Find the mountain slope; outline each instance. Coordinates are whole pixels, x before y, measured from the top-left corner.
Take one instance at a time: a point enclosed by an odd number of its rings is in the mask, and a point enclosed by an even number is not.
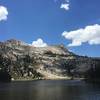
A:
[[[23,80],[42,79],[68,79],[71,77],[85,77],[90,78],[89,75],[91,69],[95,69],[99,66],[100,62],[100,59],[94,58],[85,57],[76,55],[73,53],[68,51],[63,45],[59,45],[43,47],[34,47],[27,44],[21,41],[17,41],[17,40],[12,39],[4,42],[0,42],[0,80]]]

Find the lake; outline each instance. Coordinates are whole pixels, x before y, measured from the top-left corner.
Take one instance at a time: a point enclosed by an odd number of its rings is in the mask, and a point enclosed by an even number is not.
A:
[[[100,87],[99,85],[87,84],[85,82],[77,80],[38,80],[34,81],[25,81],[27,82],[23,81],[7,83],[0,83],[0,100],[100,100]]]

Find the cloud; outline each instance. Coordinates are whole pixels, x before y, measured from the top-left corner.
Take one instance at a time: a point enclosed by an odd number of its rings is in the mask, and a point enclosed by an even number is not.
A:
[[[95,24],[93,25],[87,26],[84,28],[83,28],[76,30],[68,32],[66,31],[63,32],[62,35],[63,36],[67,39],[72,40],[72,43],[68,44],[68,46],[80,46],[83,44],[81,43],[86,43],[86,42],[91,45],[100,44],[100,25],[99,24]]]
[[[60,7],[61,8],[66,10],[67,12],[69,9],[69,3],[62,3]]]
[[[5,20],[3,21],[7,20],[7,18],[8,12],[6,7],[2,6],[0,6],[0,21]]]
[[[38,39],[37,40],[32,42],[32,46],[37,47],[46,47],[47,45],[48,44],[44,43],[44,41],[40,38]]]

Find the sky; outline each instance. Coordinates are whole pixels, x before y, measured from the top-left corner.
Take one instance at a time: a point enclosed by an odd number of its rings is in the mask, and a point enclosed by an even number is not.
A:
[[[5,41],[10,39],[14,39],[21,40],[27,43],[37,47],[42,47],[50,45],[63,44],[71,51],[77,54],[82,55],[93,57],[100,57],[100,0],[0,0],[0,41]]]

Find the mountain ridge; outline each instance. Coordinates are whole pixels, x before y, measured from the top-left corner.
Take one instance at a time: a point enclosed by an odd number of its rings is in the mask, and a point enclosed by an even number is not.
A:
[[[66,48],[65,49],[64,45],[56,45],[44,47],[35,47],[21,41],[13,39],[2,42],[0,42],[0,76],[1,74],[0,80],[6,80],[7,77],[10,80],[24,80],[43,79],[69,79],[73,77],[84,78],[84,77],[89,78],[91,78],[90,72],[95,73],[94,68],[96,71],[96,67],[98,70],[100,62],[100,58],[95,58],[84,56],[80,56],[75,54],[71,52]]]

